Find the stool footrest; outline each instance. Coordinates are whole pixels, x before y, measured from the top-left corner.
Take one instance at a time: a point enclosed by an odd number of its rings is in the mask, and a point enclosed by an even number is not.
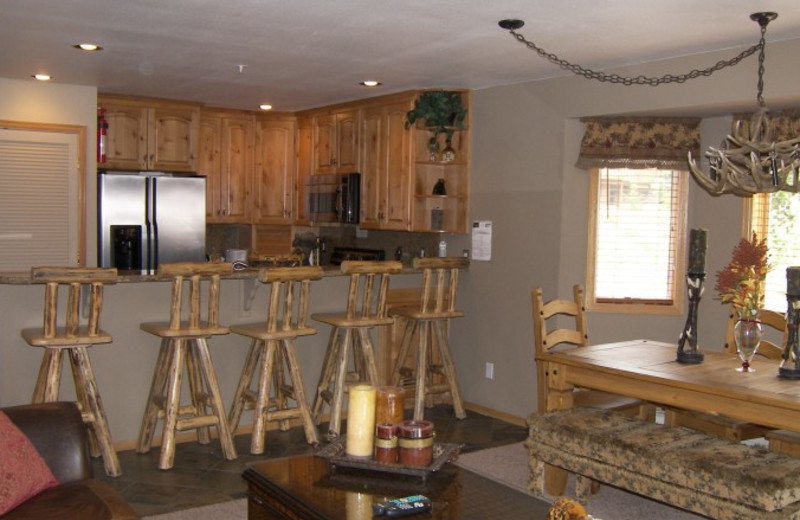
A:
[[[176,423],[176,430],[182,431],[200,428],[202,427],[217,426],[219,422],[218,418],[215,416],[199,416],[185,419],[178,419]]]

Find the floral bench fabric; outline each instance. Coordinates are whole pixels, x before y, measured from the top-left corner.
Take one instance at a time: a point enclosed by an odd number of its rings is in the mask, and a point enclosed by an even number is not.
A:
[[[724,440],[682,427],[667,427],[608,411],[578,408],[565,411],[531,415],[528,419],[529,436],[526,442],[530,457],[531,492],[544,495],[544,463],[560,467],[575,474],[577,478],[576,493],[578,500],[585,503],[590,493],[591,479],[621,488],[701,514],[719,519],[765,518],[800,519],[800,459]]]

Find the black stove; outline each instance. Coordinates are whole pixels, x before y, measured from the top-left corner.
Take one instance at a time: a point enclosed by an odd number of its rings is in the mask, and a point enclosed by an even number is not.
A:
[[[377,249],[354,248],[346,247],[334,247],[334,248],[331,254],[330,263],[334,265],[339,265],[344,261],[350,260],[361,261],[380,261],[385,260],[385,251]]]

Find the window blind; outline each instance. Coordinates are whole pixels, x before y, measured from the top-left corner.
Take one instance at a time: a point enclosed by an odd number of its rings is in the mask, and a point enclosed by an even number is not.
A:
[[[643,169],[613,169],[601,168],[598,172],[596,215],[594,275],[594,298],[598,303],[626,301],[632,303],[673,304],[677,252],[679,233],[679,212],[680,172],[671,170]]]
[[[78,253],[78,235],[77,138],[74,134],[4,129],[0,129],[0,270],[25,270],[34,265],[51,265],[70,266],[77,265]]]

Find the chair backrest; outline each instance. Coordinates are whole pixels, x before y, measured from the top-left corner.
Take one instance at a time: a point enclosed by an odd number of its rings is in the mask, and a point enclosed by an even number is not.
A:
[[[350,276],[346,314],[348,320],[387,320],[386,299],[391,274],[402,272],[402,264],[397,261],[343,261],[340,267],[341,272]]]
[[[219,306],[220,276],[233,273],[233,265],[229,263],[182,262],[176,263],[160,264],[157,275],[170,277],[172,281],[171,303],[169,328],[173,330],[181,329],[181,320],[183,313],[183,288],[185,280],[189,285],[187,320],[189,329],[199,328],[202,320],[201,310],[202,290],[202,282],[207,280],[208,302],[206,321],[208,327],[215,328],[219,326]]]
[[[781,359],[788,338],[787,329],[787,321],[784,314],[766,309],[759,309],[756,316],[757,320],[761,322],[767,336],[772,335],[773,338],[778,337],[782,339],[780,345],[768,338],[763,337],[755,354],[771,359]],[[729,352],[736,354],[736,346],[734,336],[734,327],[738,319],[738,315],[731,309],[727,326],[724,349]]]
[[[302,267],[264,268],[259,271],[259,280],[263,283],[269,283],[271,287],[267,313],[267,330],[271,333],[282,331],[299,331],[307,328],[308,309],[309,305],[311,281],[320,279],[323,273],[322,268],[317,266],[300,266]]]
[[[561,344],[569,344],[578,347],[588,346],[587,322],[585,312],[583,288],[579,285],[573,285],[573,300],[555,299],[544,302],[541,288],[537,287],[532,290],[532,298],[535,341],[535,350],[537,354],[544,353]],[[571,329],[563,328],[557,328],[548,331],[547,323],[550,318],[559,319],[559,317],[574,319],[575,328]]]
[[[43,267],[32,267],[31,272],[31,283],[41,283],[46,284],[43,326],[43,337],[49,339],[56,339],[58,332],[58,291],[60,286],[68,287],[67,306],[63,319],[64,323],[63,335],[68,338],[73,339],[79,337],[80,313],[80,299],[82,287],[88,287],[89,301],[86,334],[89,338],[97,337],[100,331],[100,319],[103,295],[103,284],[116,284],[118,275],[116,268]]]
[[[460,257],[451,257],[443,258],[438,257],[434,258],[413,258],[413,268],[422,270],[422,288],[419,311],[424,315],[435,316],[461,315],[456,310],[456,303],[459,275],[459,270],[468,267],[469,259]]]

